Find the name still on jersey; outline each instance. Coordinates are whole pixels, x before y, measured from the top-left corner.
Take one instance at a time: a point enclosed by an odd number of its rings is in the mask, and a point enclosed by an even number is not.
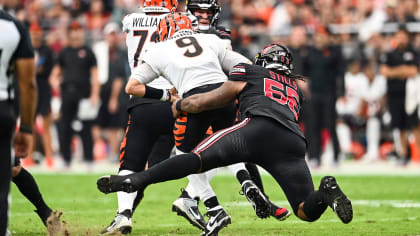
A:
[[[239,95],[239,112],[244,116],[262,116],[272,118],[286,127],[296,134],[305,139],[305,138],[299,126],[298,122],[303,96],[294,79],[267,69],[257,65],[252,65],[244,63],[241,63],[233,67],[229,75],[229,80],[234,81],[243,81],[248,83]]]

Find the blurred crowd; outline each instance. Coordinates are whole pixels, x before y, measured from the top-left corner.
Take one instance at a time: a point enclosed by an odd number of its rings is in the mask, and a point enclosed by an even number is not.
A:
[[[345,158],[362,158],[370,162],[387,158],[391,154],[407,165],[411,158],[418,161],[420,134],[417,114],[418,109],[398,110],[389,107],[389,99],[401,100],[409,95],[415,97],[420,91],[405,91],[406,87],[420,87],[417,77],[418,70],[398,76],[391,70],[399,65],[419,66],[420,44],[420,15],[419,0],[220,0],[221,10],[219,24],[231,29],[233,49],[252,59],[262,46],[272,42],[287,44],[293,52],[295,72],[308,78],[303,89],[306,99],[302,113],[302,126],[309,141],[309,151],[308,156],[313,167],[319,167],[322,162],[321,157],[327,140],[331,140],[335,166]],[[126,120],[124,108],[128,100],[122,89],[130,74],[121,24],[122,18],[127,14],[138,10],[141,1],[128,0],[3,0],[3,7],[28,26],[35,46],[40,56],[37,61],[38,75],[50,83],[52,89],[51,112],[40,112],[42,124],[39,129],[44,152],[48,165],[53,166],[53,156],[59,153],[63,156],[68,167],[75,144],[71,141],[69,129],[80,132],[84,149],[91,153],[83,155],[89,164],[95,159],[107,158],[118,162],[119,148]],[[71,99],[81,93],[99,107],[99,117],[87,121],[77,116],[77,111],[72,108]],[[77,86],[63,85],[59,78],[71,72],[78,63],[84,66],[81,72],[90,83],[84,84],[74,81]],[[55,145],[48,132],[55,123],[60,136],[60,146]],[[63,118],[59,104],[67,106],[72,118]],[[179,1],[178,10],[185,11],[185,1]],[[395,118],[400,112],[405,112],[407,117]],[[65,48],[84,48],[75,52]],[[399,62],[393,55],[401,53]],[[399,78],[399,82],[389,82],[392,78]],[[71,58],[73,52],[75,61],[62,59]],[[404,72],[413,69],[404,67]],[[76,63],[77,58],[85,60]]]

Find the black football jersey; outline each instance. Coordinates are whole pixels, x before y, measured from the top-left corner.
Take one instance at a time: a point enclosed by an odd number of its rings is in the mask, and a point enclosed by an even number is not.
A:
[[[224,27],[219,26],[217,27],[210,27],[209,31],[206,33],[210,34],[214,34],[220,38],[223,39],[227,40],[231,40],[231,31],[229,29]]]
[[[304,138],[304,136],[299,126],[298,122],[303,96],[302,92],[299,89],[295,80],[286,76],[277,73],[257,65],[252,65],[244,63],[241,63],[233,67],[229,75],[229,80],[234,81],[245,81],[247,84],[239,95],[238,97],[239,103],[239,112],[244,116],[262,116],[271,118],[285,126],[298,135]]]

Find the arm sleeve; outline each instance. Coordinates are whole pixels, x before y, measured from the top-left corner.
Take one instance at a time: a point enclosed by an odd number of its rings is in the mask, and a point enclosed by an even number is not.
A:
[[[235,81],[246,81],[247,70],[248,64],[244,63],[240,63],[240,64],[235,65],[232,69],[229,74],[229,76],[228,80]]]
[[[134,69],[132,73],[130,78],[134,79],[138,81],[143,84],[146,84],[154,80],[154,79],[159,77],[159,74],[154,71],[151,66],[146,63],[142,63],[141,65],[135,68]]]
[[[14,53],[14,54],[13,58],[17,59],[24,58],[33,58],[34,56],[34,52],[28,30],[18,21],[14,21],[15,24],[18,30],[21,37],[17,47]]]
[[[247,58],[236,52],[229,50],[228,51],[227,49],[226,54],[221,62],[222,62],[222,67],[224,71],[228,71],[230,72],[232,68],[236,65],[240,63],[244,63],[245,64],[250,62]]]

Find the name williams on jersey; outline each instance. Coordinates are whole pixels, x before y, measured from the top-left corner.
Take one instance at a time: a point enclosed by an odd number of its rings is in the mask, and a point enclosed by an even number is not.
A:
[[[133,18],[133,27],[157,27],[160,20],[160,18],[156,17],[139,17],[137,18]]]

